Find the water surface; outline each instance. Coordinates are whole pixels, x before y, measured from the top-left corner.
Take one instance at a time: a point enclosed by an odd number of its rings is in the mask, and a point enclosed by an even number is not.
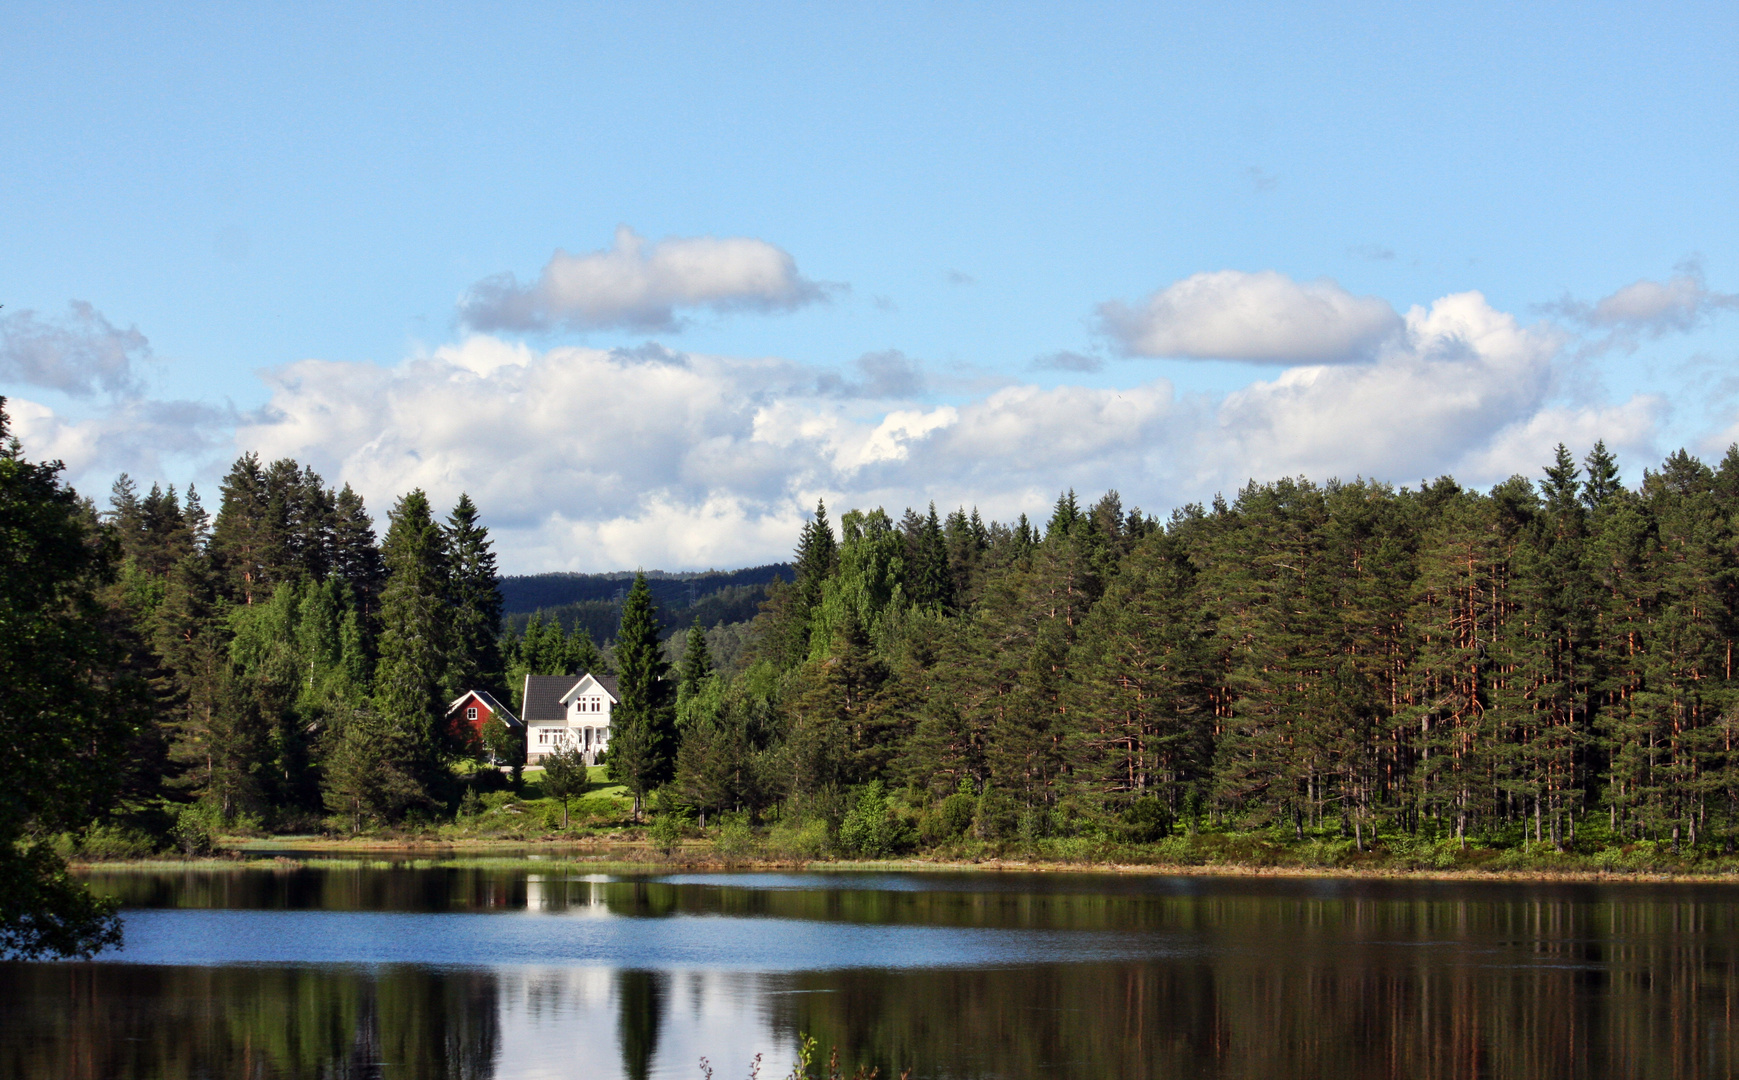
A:
[[[703,1054],[723,1077],[743,1076],[756,1052],[764,1055],[763,1077],[784,1075],[801,1032],[891,1076],[908,1067],[916,1077],[1685,1077],[1733,1075],[1739,887],[1694,885],[1590,885],[976,873],[683,874],[629,877],[472,869],[315,868],[92,874],[92,883],[126,901],[127,948],[90,963],[0,965],[0,1077],[698,1077]]]

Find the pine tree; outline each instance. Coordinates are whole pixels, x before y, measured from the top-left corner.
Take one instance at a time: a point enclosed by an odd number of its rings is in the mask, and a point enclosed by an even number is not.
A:
[[[1070,675],[1063,697],[1068,716],[1068,751],[1074,783],[1098,801],[1118,810],[1137,797],[1157,793],[1173,818],[1183,816],[1188,788],[1206,776],[1208,746],[1202,721],[1208,706],[1204,675],[1208,658],[1200,620],[1193,604],[1193,572],[1174,544],[1155,537],[1137,546],[1102,601],[1086,616],[1078,642],[1068,661]]]
[[[811,637],[814,614],[821,603],[825,585],[837,569],[838,543],[828,518],[824,501],[818,501],[814,517],[803,526],[793,564],[794,579],[789,585],[777,585],[770,590],[766,606],[769,616],[761,633],[762,653],[782,669],[792,667],[806,659],[811,651]]]
[[[638,821],[646,795],[669,778],[675,747],[674,718],[660,638],[660,625],[644,572],[637,574],[626,598],[615,646],[619,699],[612,713],[608,765],[612,779],[627,786],[634,797],[634,814]]]

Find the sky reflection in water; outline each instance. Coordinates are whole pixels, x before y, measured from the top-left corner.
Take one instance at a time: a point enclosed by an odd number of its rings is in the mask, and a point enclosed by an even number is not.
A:
[[[1739,1007],[1739,888],[1712,886],[1188,879],[1069,874],[688,874],[641,878],[465,868],[313,869],[92,875],[127,901],[128,949],[94,964],[0,965],[0,1076],[527,1077],[696,1077],[702,1054],[731,1078],[762,1052],[767,1080],[785,1073],[799,1032],[841,1047],[846,1059],[925,1077],[1385,1077],[1732,1076],[1732,1021]]]

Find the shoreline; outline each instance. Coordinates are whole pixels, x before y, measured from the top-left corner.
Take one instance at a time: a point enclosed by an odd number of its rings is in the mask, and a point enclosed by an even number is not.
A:
[[[546,870],[562,866],[602,873],[659,874],[697,871],[747,873],[783,871],[857,873],[865,872],[1094,874],[1158,877],[1603,884],[1739,884],[1739,862],[1717,870],[1686,870],[1561,867],[1520,868],[1278,865],[1234,862],[1091,861],[1000,856],[977,858],[818,859],[771,856],[726,856],[699,846],[665,855],[646,844],[505,840],[342,839],[291,837],[278,841],[251,839],[227,847],[224,854],[191,858],[160,857],[98,861],[73,859],[68,866],[76,872],[285,870],[358,864],[374,868],[454,868]]]

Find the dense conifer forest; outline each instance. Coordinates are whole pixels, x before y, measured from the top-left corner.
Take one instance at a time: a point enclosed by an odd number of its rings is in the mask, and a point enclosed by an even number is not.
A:
[[[932,846],[1091,843],[1141,846],[1173,835],[1259,833],[1281,843],[1329,837],[1362,851],[1375,842],[1596,850],[1652,842],[1675,850],[1727,854],[1739,834],[1739,703],[1732,654],[1739,633],[1739,448],[1713,468],[1682,451],[1645,472],[1633,489],[1601,443],[1579,461],[1561,446],[1536,480],[1517,476],[1485,492],[1445,477],[1414,487],[1279,479],[1159,518],[1125,508],[1114,491],[1087,503],[1066,492],[1045,521],[984,522],[976,511],[852,509],[837,518],[822,505],[803,529],[789,571],[733,586],[765,591],[752,622],[670,628],[643,574],[618,602],[609,638],[541,616],[505,633],[499,572],[479,510],[467,496],[442,514],[420,490],[402,495],[379,522],[349,486],[335,487],[295,461],[235,461],[219,490],[213,516],[197,492],[117,479],[104,506],[78,499],[12,444],[9,464],[71,517],[12,516],[29,528],[74,529],[84,558],[57,603],[108,643],[65,637],[102,695],[100,737],[62,741],[94,774],[68,812],[23,808],[9,827],[15,843],[63,835],[62,852],[196,851],[224,830],[486,829],[488,816],[555,790],[488,766],[524,753],[499,724],[478,739],[446,728],[443,708],[461,689],[482,688],[513,705],[524,674],[611,671],[621,679],[606,778],[625,801],[586,799],[584,774],[561,797],[562,815],[496,814],[520,833],[654,822],[667,838],[707,826],[724,838],[775,829],[792,851],[878,856]]]

